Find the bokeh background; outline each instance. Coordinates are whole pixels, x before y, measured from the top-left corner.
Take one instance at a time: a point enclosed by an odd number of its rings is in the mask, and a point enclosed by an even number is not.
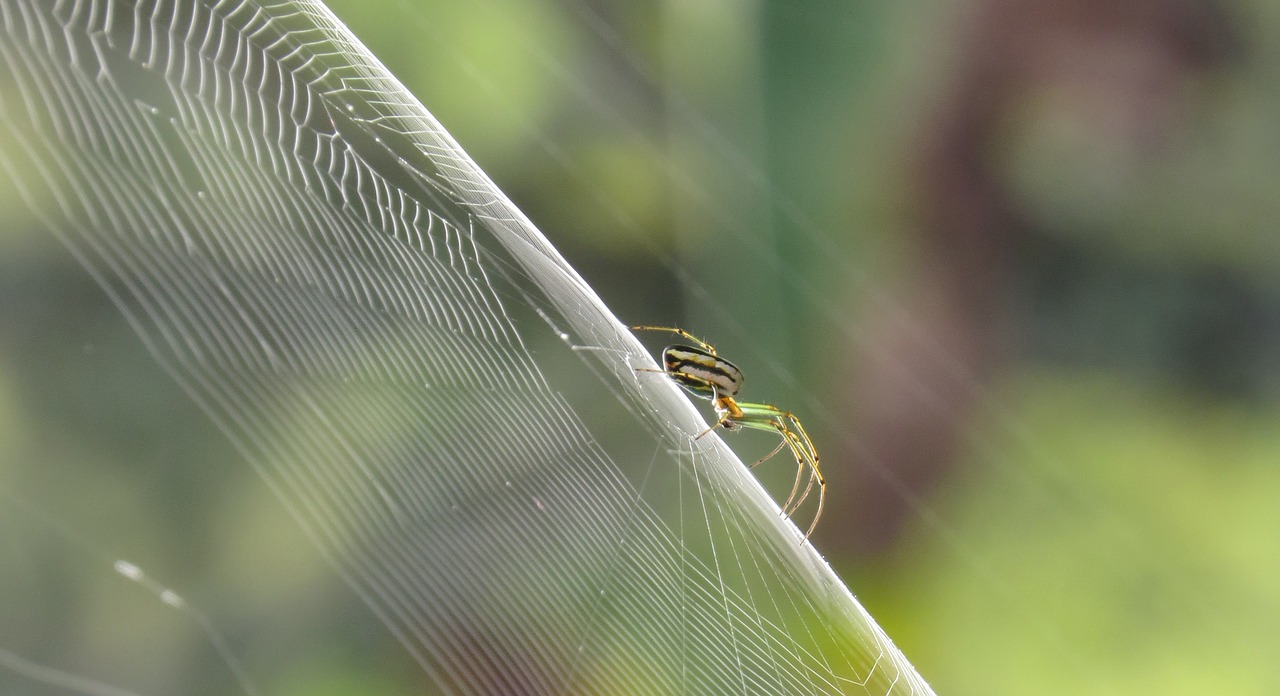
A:
[[[832,489],[816,545],[939,693],[1266,694],[1280,689],[1280,390],[1280,236],[1280,52],[1280,7],[1261,1],[970,0],[965,2],[611,2],[527,0],[362,2],[331,6],[417,95],[627,323],[676,323],[713,342],[747,371],[747,398],[772,401],[798,412],[818,444]],[[761,475],[785,492],[789,472]]]
[[[746,399],[774,402],[800,415],[823,456],[829,504],[813,542],[939,694],[1271,694],[1280,692],[1280,258],[1280,47],[1280,7],[1262,0],[967,0],[963,2],[605,2],[598,0],[334,0],[329,6],[414,93],[628,324],[677,324],[712,342],[747,372]],[[271,611],[279,632],[248,664],[291,665],[268,693],[408,693],[418,674],[359,603],[332,611],[346,594],[317,557],[283,558],[274,550],[308,545],[259,485],[251,498],[216,464],[236,457],[216,428],[171,405],[185,401],[90,280],[30,220],[7,217],[0,280],[0,447],[8,568],[0,580],[39,589],[105,573],[87,558],[125,538],[153,554],[147,570],[245,611]],[[95,598],[102,630],[164,637],[172,618],[124,591]],[[0,620],[11,627],[85,610],[36,599]],[[783,464],[759,471],[768,488],[784,496],[793,472]],[[172,640],[173,660],[146,649],[138,658],[198,673]],[[747,434],[733,440],[748,462],[771,444]],[[236,683],[217,665],[208,693],[231,693]],[[141,521],[114,514],[146,497]],[[218,624],[232,642],[243,639],[234,620]],[[216,568],[252,568],[259,581]]]

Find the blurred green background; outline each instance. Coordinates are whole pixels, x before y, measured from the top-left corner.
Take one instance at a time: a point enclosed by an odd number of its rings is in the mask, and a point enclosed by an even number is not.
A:
[[[626,323],[678,324],[716,344],[748,373],[746,396],[796,410],[819,445],[832,490],[816,545],[939,693],[1275,693],[1280,690],[1280,429],[1277,425],[1280,239],[1272,229],[1280,213],[1280,85],[1280,8],[1267,2],[1037,0],[951,3],[765,2],[612,3],[589,0],[345,1],[331,5],[558,247]],[[761,472],[773,490],[785,490],[790,471]]]
[[[1280,238],[1272,230],[1280,212],[1280,10],[1268,1],[1052,0],[889,3],[830,1],[614,3],[584,0],[340,0],[329,6],[420,99],[627,324],[677,324],[712,342],[747,372],[745,399],[774,402],[799,414],[821,453],[831,488],[814,544],[939,694],[1271,694],[1280,692],[1280,286]],[[0,621],[12,627],[76,614],[48,598],[74,573],[102,581],[112,559],[84,560],[104,548],[147,563],[148,572],[271,621],[279,635],[266,640],[251,616],[218,624],[231,640],[276,646],[244,659],[297,670],[263,686],[268,693],[394,693],[419,677],[379,624],[349,593],[317,557],[282,558],[272,550],[308,545],[262,486],[251,500],[215,463],[237,458],[220,431],[172,405],[184,401],[93,284],[31,220],[7,219],[4,254],[0,389],[0,527],[11,563],[0,579],[32,590],[29,605]],[[164,635],[193,629],[124,591],[90,606],[114,608],[94,626]],[[138,658],[186,672],[209,637],[197,635]],[[793,471],[782,465],[759,471],[771,491],[786,493]],[[169,437],[169,451],[133,431],[139,421]],[[220,663],[208,694],[238,690]],[[734,438],[745,459],[769,440]],[[113,514],[135,506],[142,522]]]

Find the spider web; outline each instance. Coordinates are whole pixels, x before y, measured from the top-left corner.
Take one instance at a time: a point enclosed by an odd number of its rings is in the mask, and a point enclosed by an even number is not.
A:
[[[0,1],[0,155],[14,231],[6,238],[6,357],[22,368],[0,385],[4,405],[25,428],[7,441],[0,476],[7,558],[0,578],[0,682],[8,693],[306,692],[292,667],[331,650],[356,674],[390,662],[399,680],[442,693],[930,693],[920,678],[739,461],[714,435],[695,440],[705,421],[667,379],[635,370],[653,359],[415,99],[323,7],[306,3]],[[221,548],[212,531],[220,525],[251,528],[254,547]],[[367,637],[368,653],[353,655],[344,634]],[[340,608],[316,621],[318,603]]]

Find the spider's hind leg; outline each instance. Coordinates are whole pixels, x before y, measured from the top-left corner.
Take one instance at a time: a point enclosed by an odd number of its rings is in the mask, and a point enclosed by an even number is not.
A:
[[[629,327],[634,331],[644,330],[670,333],[679,336],[696,344],[711,355],[717,355],[715,348],[710,344],[690,334],[685,330],[675,327],[668,327],[642,325]]]

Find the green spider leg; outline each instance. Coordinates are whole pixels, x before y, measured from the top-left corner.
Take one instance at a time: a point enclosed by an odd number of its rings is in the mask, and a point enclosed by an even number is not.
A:
[[[816,483],[818,490],[818,503],[815,515],[805,534],[805,540],[810,536],[822,513],[825,500],[825,480],[820,468],[818,455],[801,423],[793,414],[769,404],[737,402],[727,397],[716,399],[720,420],[698,436],[699,438],[718,427],[729,429],[740,427],[779,433],[783,439],[773,450],[750,466],[753,468],[773,457],[785,447],[790,449],[797,462],[797,474],[790,494],[781,507],[784,515],[790,516],[806,501]],[[802,490],[800,485],[806,471],[810,474],[807,483]]]

